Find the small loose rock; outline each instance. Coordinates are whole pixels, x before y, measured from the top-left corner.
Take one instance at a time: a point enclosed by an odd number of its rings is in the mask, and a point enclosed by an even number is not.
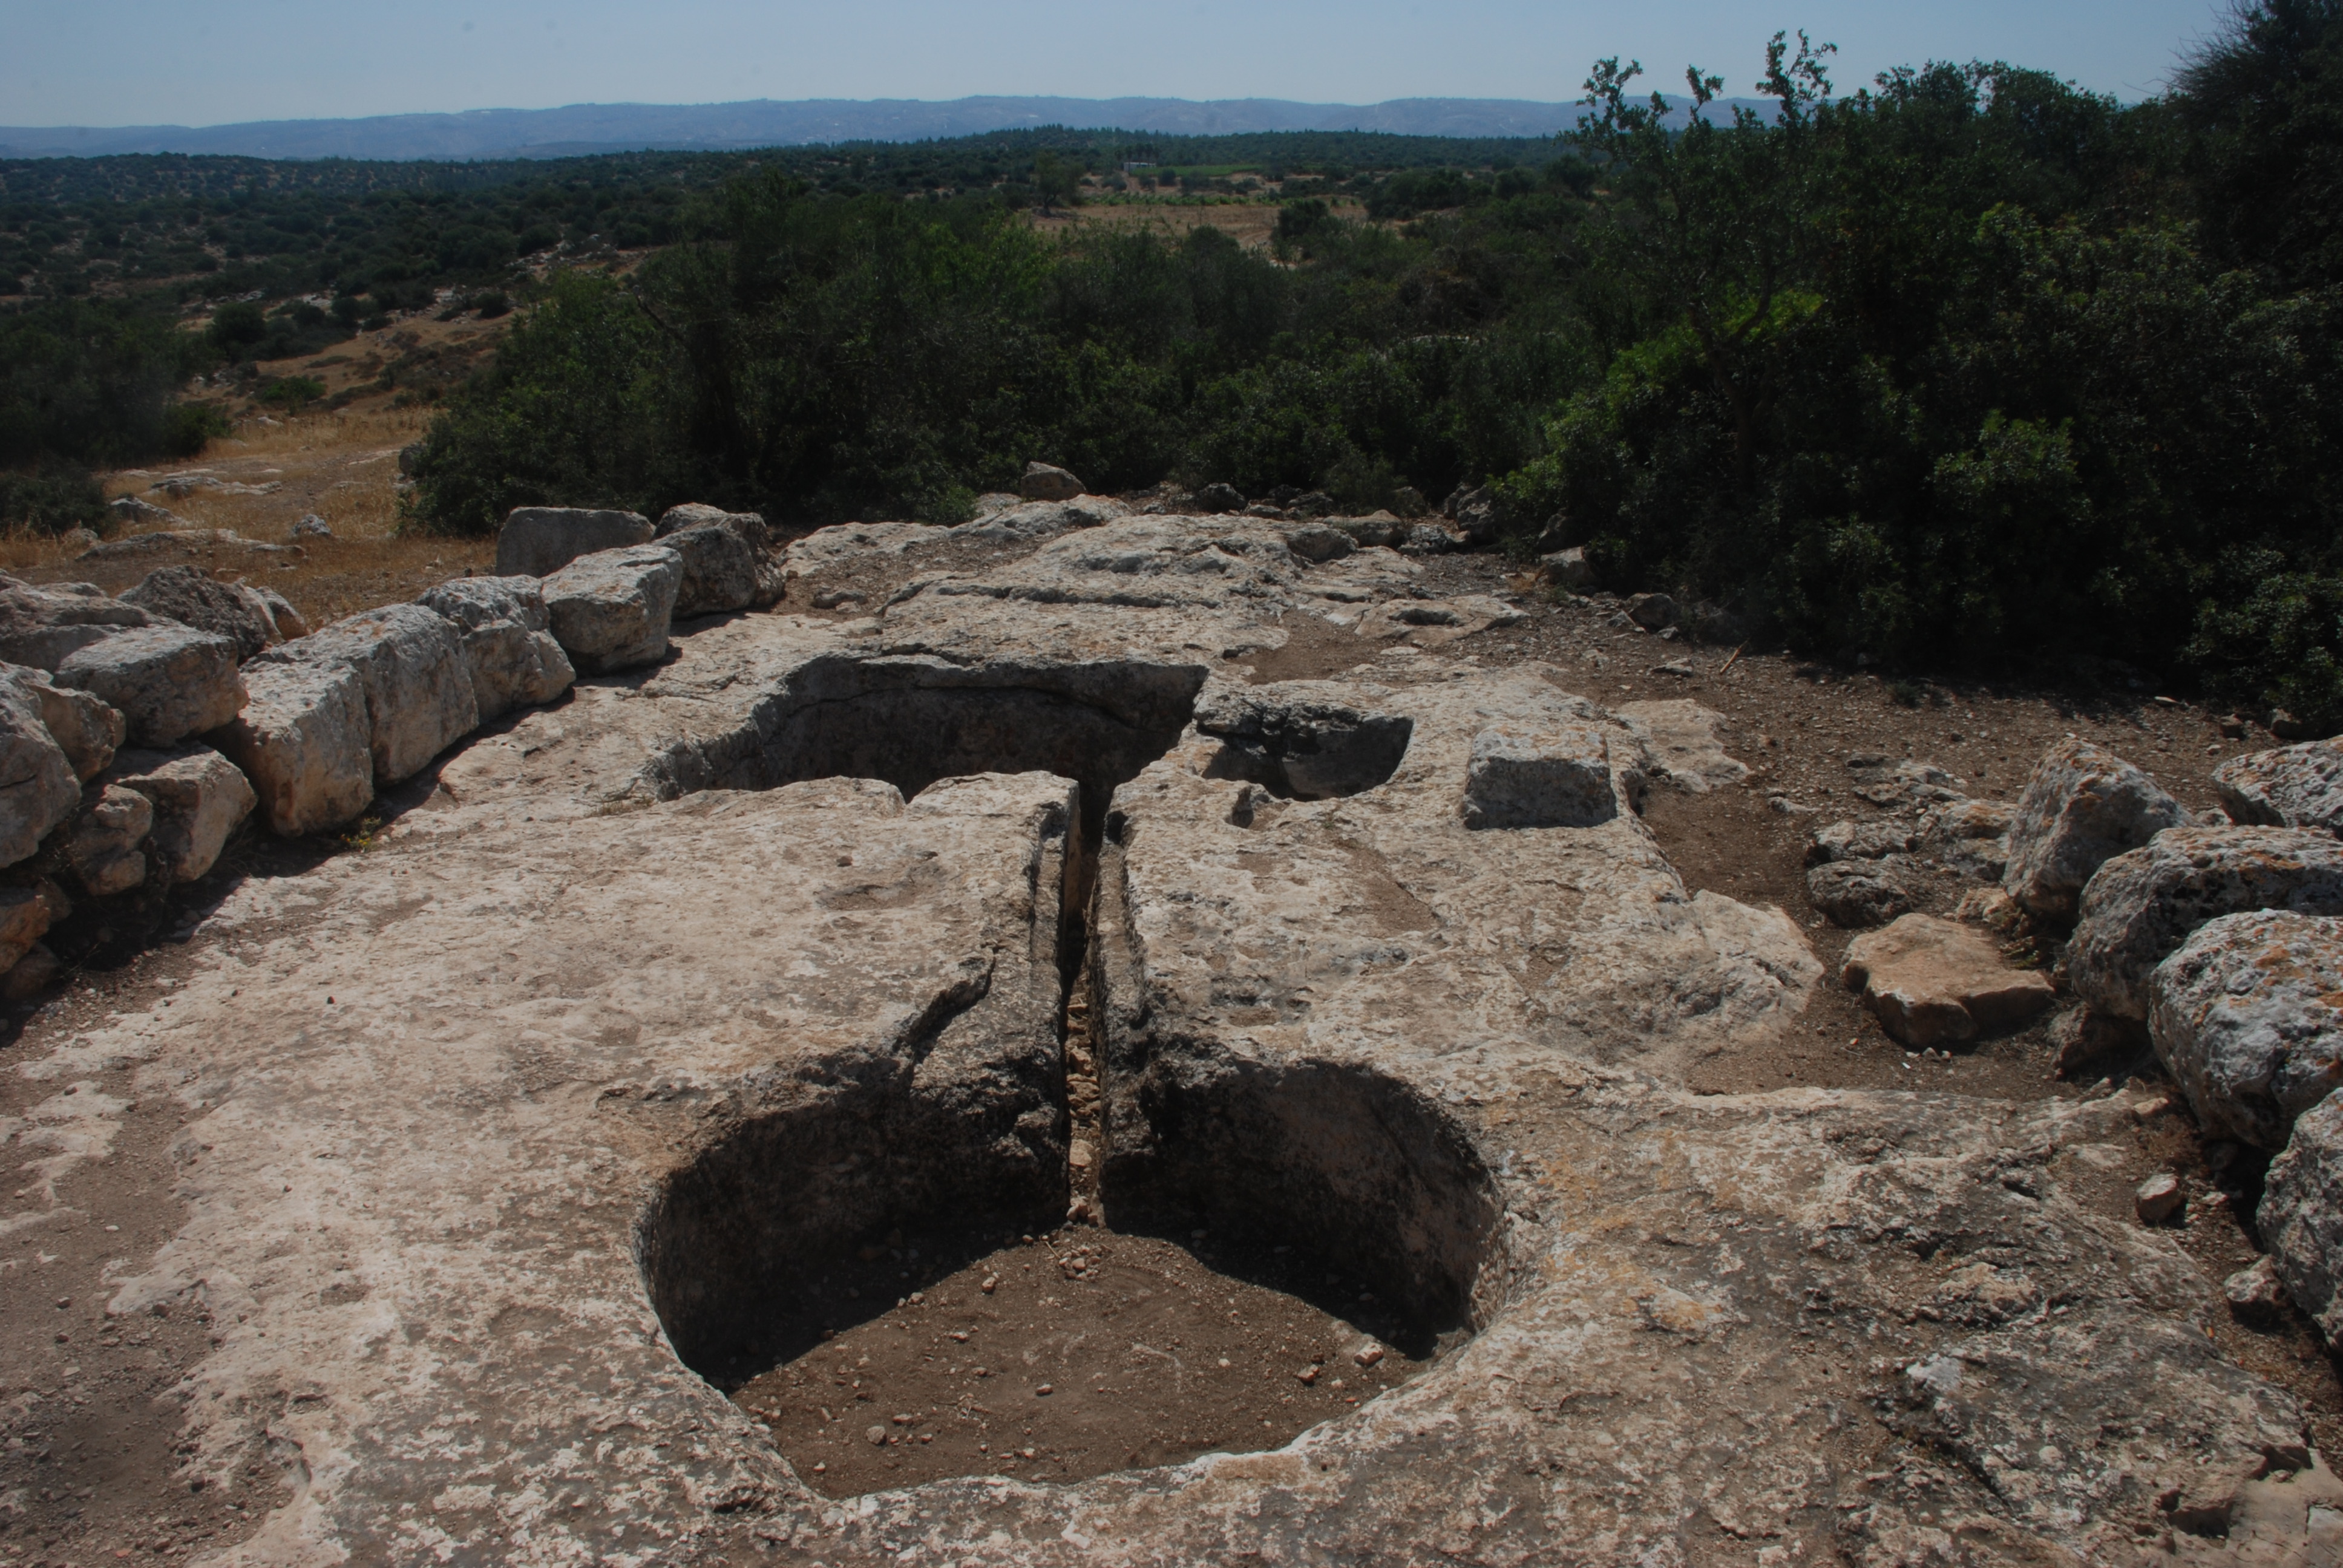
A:
[[[2161,1224],[2179,1211],[2184,1201],[2184,1195],[2177,1179],[2170,1173],[2159,1173],[2140,1184],[2135,1194],[2135,1211],[2141,1222],[2151,1225]]]

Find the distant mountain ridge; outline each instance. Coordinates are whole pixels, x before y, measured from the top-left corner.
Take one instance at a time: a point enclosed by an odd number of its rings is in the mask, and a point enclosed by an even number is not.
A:
[[[543,110],[488,109],[460,113],[253,122],[207,126],[0,127],[0,157],[90,156],[164,153],[231,155],[287,159],[449,160],[574,156],[634,150],[716,150],[859,141],[915,141],[1052,126],[1174,135],[1223,135],[1270,131],[1351,130],[1455,137],[1540,137],[1571,128],[1584,111],[1577,105],[1502,99],[1411,98],[1363,106],[1252,99],[1199,101],[1139,97],[1089,99],[1046,96],[979,96],[942,102],[914,100],[758,100],[699,106],[578,105]],[[1680,118],[1687,103],[1670,99]]]

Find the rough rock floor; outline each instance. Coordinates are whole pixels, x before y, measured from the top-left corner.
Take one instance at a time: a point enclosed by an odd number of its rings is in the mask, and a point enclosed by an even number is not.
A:
[[[754,1560],[775,1549],[786,1556],[950,1560],[950,1530],[985,1523],[1003,1560],[1067,1559],[1120,1544],[1120,1556],[1201,1561],[1181,1553],[1244,1549],[1275,1558],[1310,1546],[1362,1557],[1412,1558],[1425,1547],[1454,1559],[1568,1560],[1574,1553],[1641,1556],[1637,1538],[1660,1512],[1700,1515],[1715,1560],[2066,1561],[2056,1538],[2075,1539],[2047,1470],[2041,1482],[1979,1488],[2016,1433],[1989,1442],[1979,1431],[2012,1418],[2001,1406],[1974,1412],[1968,1429],[1933,1427],[1956,1402],[1949,1392],[1925,1419],[1892,1394],[1898,1365],[1917,1368],[1925,1388],[1954,1389],[1957,1364],[1982,1367],[1994,1356],[1963,1362],[1960,1334],[1982,1334],[2030,1308],[2026,1293],[2048,1263],[2044,1242],[2006,1238],[1979,1253],[1988,1267],[1964,1284],[1880,1288],[1900,1311],[1838,1320],[1802,1343],[1785,1322],[1732,1329],[1718,1284],[1762,1257],[1775,1271],[1807,1270],[1809,1302],[1834,1289],[1852,1300],[1855,1281],[1906,1267],[1883,1254],[1833,1274],[1827,1266],[1798,1262],[1797,1222],[1769,1221],[1745,1233],[1719,1210],[1680,1209],[1677,1181],[1642,1130],[1658,1124],[1634,1106],[1650,1091],[1599,1072],[1534,1070],[1495,1049],[1479,1080],[1440,1068],[1452,1103],[1468,1107],[1475,1139],[1495,1151],[1521,1126],[1518,1169],[1544,1171],[1551,1204],[1576,1181],[1598,1181],[1623,1227],[1617,1243],[1553,1252],[1618,1280],[1639,1271],[1641,1338],[1596,1326],[1581,1349],[1613,1370],[1610,1387],[1554,1381],[1554,1363],[1519,1307],[1402,1399],[1384,1400],[1380,1415],[1286,1448],[1287,1440],[1371,1385],[1379,1390],[1419,1368],[1390,1345],[1386,1361],[1371,1372],[1351,1363],[1338,1392],[1333,1376],[1301,1382],[1296,1374],[1324,1352],[1328,1368],[1372,1314],[1353,1311],[1347,1328],[1294,1293],[1309,1282],[1279,1276],[1265,1241],[1244,1261],[1203,1246],[1202,1265],[1180,1247],[1073,1225],[991,1251],[966,1233],[926,1254],[938,1271],[902,1306],[851,1324],[779,1372],[739,1385],[742,1405],[770,1412],[779,1451],[807,1474],[836,1420],[807,1422],[804,1392],[817,1376],[869,1382],[885,1413],[857,1424],[848,1422],[844,1452],[813,1490],[844,1497],[870,1488],[988,1470],[1022,1482],[1105,1476],[1209,1450],[1241,1450],[1221,1431],[1168,1431],[1143,1403],[1125,1408],[1107,1402],[1139,1370],[1115,1358],[1061,1362],[1075,1373],[1047,1395],[1077,1397],[1112,1412],[1070,1441],[1039,1441],[1013,1413],[972,1436],[930,1424],[923,1408],[960,1411],[964,1389],[920,1382],[940,1355],[944,1380],[971,1380],[980,1332],[997,1339],[1024,1364],[1024,1352],[1094,1323],[1106,1330],[1131,1304],[1142,1278],[1178,1282],[1167,1295],[1200,1296],[1202,1282],[1245,1275],[1258,1282],[1232,1288],[1242,1321],[1232,1337],[1215,1341],[1221,1314],[1199,1314],[1172,1329],[1183,1342],[1262,1382],[1227,1400],[1228,1419],[1270,1422],[1254,1446],[1281,1452],[1210,1463],[1166,1490],[1143,1476],[1111,1481],[1064,1507],[1043,1495],[969,1490],[904,1493],[911,1501],[877,1512],[791,1514],[779,1528],[662,1534],[651,1507],[639,1518],[615,1504],[604,1542],[615,1561],[663,1561],[663,1553]],[[174,1012],[192,984],[211,995],[208,1028],[239,1028],[241,1015],[226,1001],[237,989],[219,977],[239,967],[256,974],[331,939],[337,960],[306,978],[332,988],[316,1009],[328,1031],[344,986],[367,988],[367,933],[388,939],[418,913],[454,895],[428,854],[443,837],[475,833],[500,845],[516,911],[532,906],[535,869],[520,821],[535,821],[527,790],[508,791],[519,820],[498,825],[498,791],[534,767],[606,774],[595,749],[614,734],[597,720],[618,688],[689,687],[690,660],[483,736],[390,803],[391,830],[376,849],[345,849],[321,867],[315,849],[256,848],[180,910],[183,924],[124,934],[111,965],[86,970],[65,994],[12,1020],[0,1055],[0,1120],[22,1173],[14,1221],[0,1232],[0,1563],[88,1562],[135,1553],[165,1558],[253,1543],[244,1561],[326,1560],[340,1549],[323,1529],[351,1472],[321,1476],[301,1455],[324,1424],[316,1409],[348,1396],[350,1384],[307,1385],[256,1342],[279,1323],[312,1332],[317,1306],[361,1309],[371,1291],[401,1288],[378,1271],[337,1264],[336,1226],[359,1231],[352,1260],[365,1248],[367,1220],[328,1196],[338,1190],[334,1161],[387,1157],[317,1140],[299,1151],[307,1167],[239,1172],[246,1198],[271,1181],[307,1211],[250,1258],[257,1270],[269,1258],[298,1258],[308,1305],[292,1318],[256,1304],[279,1288],[257,1276],[190,1293],[151,1282],[196,1217],[192,1171],[215,1151],[189,1131],[298,1097],[289,1079],[254,1098],[264,1073],[250,1060],[232,1074],[174,1033]],[[1805,992],[1794,1020],[1779,1030],[1755,1030],[1736,1049],[1685,1058],[1682,1084],[1696,1097],[1793,1091],[1790,1099],[1721,1100],[1713,1116],[1694,1100],[1657,1115],[1682,1118],[1682,1146],[1695,1167],[1714,1150],[1785,1148],[1818,1135],[1834,1151],[1855,1150],[1853,1163],[1919,1161],[1897,1179],[1976,1167],[1986,1195],[2049,1190],[2010,1162],[2006,1150],[2038,1144],[2071,1232],[2063,1245],[2109,1249],[2106,1267],[2148,1282],[2096,1298],[2087,1289],[2075,1304],[2100,1325],[2084,1341],[2046,1339],[2026,1352],[2038,1377],[2076,1356],[2163,1344],[2137,1302],[2165,1300],[2165,1264],[2128,1248],[2130,1187],[2151,1170],[2177,1171],[2197,1201],[2184,1226],[2170,1233],[2198,1270],[2214,1281],[2254,1255],[2237,1216],[2250,1215],[2255,1173],[2206,1168],[2184,1114],[2150,1083],[2062,1082],[2052,1078],[2048,1040],[2040,1027],[1939,1058],[1913,1057],[1897,1047],[1827,979]],[[1538,608],[1524,624],[1471,635],[1439,649],[1442,658],[1493,671],[1536,661],[1584,675],[1571,689],[1607,707],[1688,697],[1725,715],[1727,749],[1757,770],[1749,784],[1692,794],[1656,791],[1642,820],[1687,890],[1781,908],[1832,970],[1846,935],[1820,923],[1806,901],[1802,850],[1807,830],[1819,819],[1774,809],[1768,789],[1835,815],[1870,809],[1847,797],[1845,759],[1850,753],[1936,761],[1986,796],[2014,796],[2033,758],[2069,731],[2101,741],[2150,769],[2191,808],[2208,805],[2210,768],[2267,739],[2223,742],[2206,714],[2154,702],[2155,693],[2108,694],[2092,703],[2051,695],[1930,686],[1912,703],[1865,678],[1765,657],[1744,658],[1718,674],[1727,651],[1664,643],[1581,607]],[[2245,1384],[2223,1382],[2229,1366],[2266,1381],[2300,1402],[2315,1441],[2330,1449],[2343,1431],[2343,1394],[2313,1337],[2298,1319],[2260,1332],[2205,1314],[2195,1350],[2177,1341],[2139,1375],[2195,1379],[2248,1403]],[[1835,1480],[1778,1476],[1755,1493],[1733,1478],[1754,1461],[1728,1442],[1696,1459],[1680,1446],[1685,1433],[1664,1424],[1715,1407],[1703,1387],[1815,1387],[1805,1361],[1844,1365],[1842,1391],[1829,1407],[1792,1408],[1770,1393],[1739,1399],[1743,1419],[1783,1423],[1749,1451],[1777,1469],[1810,1454]],[[1584,1468],[1586,1441],[1643,1442],[1668,1473],[1664,1490],[1690,1488],[1677,1500],[1621,1504],[1613,1534],[1536,1519],[1543,1497],[1598,1495],[1615,1483]],[[1304,619],[1291,607],[1271,619],[1292,629],[1284,645],[1252,659],[1252,682],[1318,679],[1391,663],[1388,647]],[[1964,1146],[1952,1131],[1878,1124],[1880,1101],[1799,1096],[1796,1091],[1873,1090],[1973,1095],[2004,1107],[1992,1116],[2007,1125]],[[1472,1475],[1463,1492],[1439,1505],[1408,1500],[1382,1523],[1364,1519],[1321,1535],[1307,1522],[1351,1486],[1403,1493],[1409,1466],[1427,1474]],[[893,882],[842,884],[832,879],[815,889],[843,919],[928,895],[913,870]],[[1428,564],[1423,588],[1436,596],[1485,593],[1502,588],[1497,563],[1455,557]],[[2233,1512],[2241,1552],[2268,1514],[2271,1540],[2300,1539],[2303,1525],[2281,1519],[2284,1490],[2251,1493]],[[494,1534],[425,1534],[390,1550],[453,1560],[498,1560]],[[706,1412],[679,1417],[689,1392],[661,1392],[660,1449],[705,1441]],[[1519,1474],[1509,1483],[1444,1456],[1464,1443],[1511,1447]],[[720,1513],[736,1460],[701,1456],[688,1491]],[[300,1085],[298,1094],[343,1098],[354,1112],[367,1110],[361,1081],[314,1059],[323,1081]],[[450,1340],[447,1355],[483,1353],[498,1337],[533,1332],[528,1315],[489,1316],[473,1341]],[[1569,1411],[1611,1411],[1578,1444],[1524,1434]],[[327,1040],[346,1052],[383,1048],[357,1032],[312,1038],[300,1030],[281,1035],[305,1061]],[[613,818],[608,837],[579,826],[612,873],[628,862],[620,829],[645,818]],[[2140,1549],[2188,1556],[2217,1545],[2184,1530],[2137,1538]],[[627,1402],[610,1385],[588,1379],[558,1407],[617,1410]],[[547,997],[578,990],[558,940],[526,958],[557,980]],[[1138,868],[1133,895],[1143,900],[1155,875],[1172,900],[1165,908],[1192,908],[1178,871]],[[1521,1296],[1542,1322],[1569,1318],[1564,1296]],[[546,1026],[563,1040],[587,1040],[606,1025],[561,1018]],[[989,547],[953,565],[979,572],[1022,552]],[[153,1304],[110,1316],[104,1311],[142,1279]],[[1270,1499],[1285,1519],[1240,1529],[1230,1522]],[[1242,1014],[1267,1004],[1215,994],[1192,1005]],[[225,1343],[236,1366],[267,1375],[204,1374]],[[873,565],[865,575],[891,592],[910,573]],[[1311,843],[1302,829],[1270,822],[1307,861]],[[543,1518],[528,1560],[582,1559],[546,1547]],[[542,1507],[596,1512],[585,1496],[564,1493]],[[818,615],[792,604],[807,623],[851,620],[856,607]],[[1459,1379],[1487,1392],[1486,1410],[1459,1402]],[[449,1236],[486,1222],[453,1211],[443,1217]],[[1047,1287],[1019,1306],[1029,1261]],[[1535,1204],[1508,1199],[1518,1223],[1536,1228]],[[530,1092],[546,1098],[548,1117],[559,1087],[558,1070]],[[729,852],[715,825],[705,852],[712,868]],[[628,1090],[648,1107],[666,1092],[654,1081]],[[1440,879],[1399,868],[1401,892]],[[1362,908],[1370,928],[1414,917]],[[365,1006],[396,1010],[388,994],[361,989]],[[1556,1491],[1520,1490],[1519,1475],[1551,1479]],[[860,1261],[882,1275],[898,1247]],[[202,1408],[224,1401],[241,1406],[232,1422]],[[682,1129],[680,1108],[657,1111],[662,1128]],[[1292,1386],[1251,1414],[1282,1374]],[[2002,1221],[1946,1221],[1950,1234]],[[414,896],[394,886],[403,873],[426,883]],[[698,1146],[684,1131],[661,1132],[675,1147]],[[468,1506],[444,1486],[435,1507]],[[521,1051],[511,1065],[526,1079],[535,1059]],[[1654,673],[1654,666],[1679,662],[1695,672]],[[866,1433],[872,1424],[895,1428],[877,1444]],[[507,1201],[538,1201],[509,1183]],[[1703,1502],[1699,1476],[1720,1480]],[[190,1430],[211,1432],[200,1454]],[[2109,1064],[2118,1080],[2139,1064]],[[2097,1537],[2098,1552],[2112,1552],[2111,1537]],[[222,1447],[217,1433],[234,1431],[236,1441]],[[890,1357],[886,1334],[904,1347]]]

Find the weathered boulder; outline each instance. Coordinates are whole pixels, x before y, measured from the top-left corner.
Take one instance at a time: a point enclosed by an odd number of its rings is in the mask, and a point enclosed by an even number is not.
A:
[[[448,745],[476,729],[479,721],[478,707],[459,628],[446,617],[418,604],[386,606],[337,621],[308,637],[271,651],[260,661],[347,667],[357,672],[365,696],[369,746],[377,783],[393,783],[414,775]]]
[[[1678,618],[1678,608],[1674,598],[1664,593],[1648,592],[1634,596],[1627,603],[1625,613],[1636,624],[1654,630],[1662,629],[1675,624]]]
[[[2009,830],[2008,860],[2002,879],[2006,891],[2031,913],[2057,920],[2074,917],[2083,887],[2105,860],[2146,844],[2156,833],[2188,821],[2187,810],[2140,770],[2104,749],[2070,737],[2051,748],[2031,774]]]
[[[2188,1099],[2207,1136],[2232,1139],[2272,1151],[2282,1148],[2296,1119],[2343,1083],[2343,920],[2278,910],[2258,910],[2219,917],[2197,928],[2179,949],[2155,969],[2150,980],[2149,1032],[2158,1056]]]
[[[153,804],[146,795],[118,784],[107,784],[93,789],[81,815],[72,824],[66,844],[66,859],[85,890],[95,897],[123,892],[144,882],[148,869],[143,848],[156,819]]]
[[[1916,845],[1916,836],[1908,824],[1893,820],[1840,820],[1817,829],[1810,837],[1804,857],[1808,867],[1845,860],[1875,859],[1909,853]]]
[[[30,857],[48,832],[73,814],[80,802],[80,789],[75,769],[44,719],[37,677],[30,670],[0,665],[0,865],[13,864]]]
[[[1319,523],[1287,529],[1283,536],[1288,548],[1298,558],[1314,564],[1322,564],[1353,555],[1359,547],[1351,536],[1337,528]]]
[[[256,788],[269,827],[287,837],[315,831],[353,819],[374,799],[375,769],[365,682],[359,671],[347,663],[263,660],[246,667],[249,701],[236,720],[214,735],[220,749],[242,769]]]
[[[510,512],[498,536],[496,569],[498,576],[548,577],[582,556],[648,543],[654,536],[653,524],[640,514],[624,511],[549,508],[523,508]]]
[[[1492,729],[1473,739],[1462,803],[1462,818],[1468,829],[1593,827],[1618,816],[1619,807],[1605,737],[1593,726],[1568,726],[1540,733]]]
[[[2006,870],[2009,853],[2008,838],[2015,813],[2009,806],[1994,800],[1966,799],[1945,804],[1928,814],[1922,826],[1918,848],[1956,872],[1999,883]]]
[[[2331,739],[2261,752],[2231,759],[2217,768],[2212,778],[2231,819],[2242,824],[2312,828],[2333,831],[2343,830],[2343,739]]]
[[[480,722],[491,720],[518,707],[542,705],[558,697],[574,683],[575,670],[552,632],[539,579],[530,578],[471,578],[453,579],[426,591],[416,601],[458,626]]]
[[[1065,501],[1085,493],[1081,481],[1067,469],[1037,461],[1030,461],[1020,483],[1020,493],[1025,499],[1043,501]]]
[[[1246,498],[1232,485],[1222,481],[1216,481],[1202,487],[1192,496],[1192,504],[1198,512],[1207,514],[1228,513],[1241,511],[1246,504]]]
[[[668,652],[669,626],[683,573],[682,555],[662,543],[604,551],[578,558],[545,580],[542,590],[554,636],[580,673],[605,673],[660,660]]]
[[[0,662],[54,671],[69,654],[127,628],[152,627],[157,618],[138,606],[113,598],[93,585],[69,584],[40,588],[19,585],[0,588]]]
[[[710,507],[692,505],[670,508],[659,521],[657,539],[682,556],[683,572],[673,613],[676,619],[737,611],[776,601],[786,584],[777,565],[769,563],[765,546],[769,535],[759,514],[729,514]]]
[[[237,645],[226,637],[175,624],[125,629],[70,652],[55,668],[55,684],[86,690],[122,713],[131,745],[163,748],[229,721],[244,704],[245,691],[237,672]]]
[[[2150,975],[2198,926],[2222,914],[2277,908],[2317,915],[2343,915],[2343,844],[2331,834],[2308,829],[2233,827],[2174,829],[2158,834],[2147,846],[2108,859],[2093,877],[2081,900],[2081,916],[2067,948],[2067,972],[2074,992],[2097,1010],[2133,1019],[2148,1017]]]
[[[256,798],[250,782],[225,756],[208,747],[196,747],[173,754],[130,751],[118,759],[112,783],[146,797],[154,809],[146,851],[152,875],[176,884],[196,880],[211,869],[234,829],[253,810]]]
[[[1593,570],[1584,547],[1573,547],[1539,557],[1539,577],[1549,586],[1568,590],[1574,590],[1584,587],[1592,579]]]
[[[2296,1120],[2287,1146],[2268,1165],[2256,1220],[2264,1244],[2293,1302],[2318,1323],[2331,1346],[2343,1346],[2343,1091],[2329,1095]]]
[[[1915,1047],[1930,1048],[1974,1039],[1979,1035],[2021,1023],[2052,1006],[2056,992],[2047,975],[2011,968],[1990,940],[1973,927],[1917,913],[1904,915],[1883,930],[1865,932],[1849,942],[1840,976],[1893,1037]]]
[[[1860,929],[1882,925],[1910,910],[1916,900],[1907,874],[1910,862],[1901,856],[1882,859],[1837,860],[1814,866],[1806,876],[1809,900],[1816,910],[1842,929]]]
[[[44,723],[64,750],[77,778],[85,781],[105,769],[126,738],[126,722],[119,711],[89,692],[56,685],[36,672],[27,670],[24,676],[38,703]]]
[[[249,659],[284,638],[277,627],[273,608],[256,591],[239,583],[223,582],[193,564],[160,567],[119,597],[162,618],[228,638],[236,645],[239,659]]]

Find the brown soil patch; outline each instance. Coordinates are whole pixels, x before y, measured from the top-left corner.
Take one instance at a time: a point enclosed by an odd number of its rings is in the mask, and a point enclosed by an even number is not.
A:
[[[1376,1305],[1355,1283],[1312,1274],[1283,1251],[1222,1256],[1202,1232],[1186,1247],[1163,1239],[1085,1227],[1018,1240],[940,1269],[936,1251],[956,1239],[891,1237],[833,1264],[775,1325],[778,1337],[816,1347],[743,1382],[732,1393],[810,1484],[837,1497],[972,1473],[1070,1482],[1123,1468],[1176,1462],[1203,1452],[1269,1449],[1416,1374],[1425,1364],[1374,1334]],[[1302,1298],[1347,1296],[1355,1305],[1337,1318]],[[845,1329],[831,1329],[890,1299],[895,1305]]]

